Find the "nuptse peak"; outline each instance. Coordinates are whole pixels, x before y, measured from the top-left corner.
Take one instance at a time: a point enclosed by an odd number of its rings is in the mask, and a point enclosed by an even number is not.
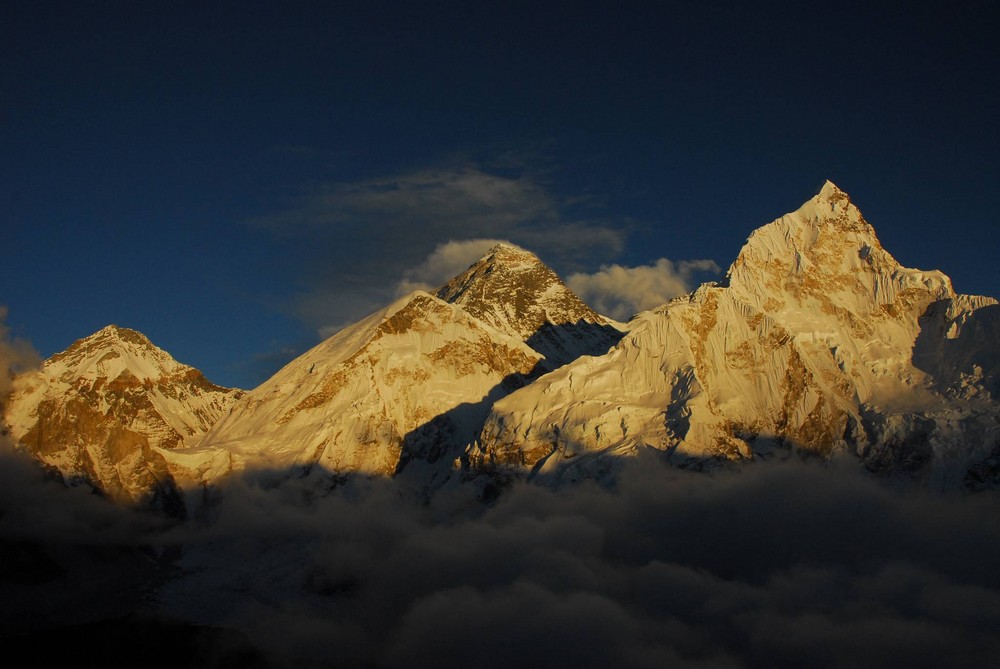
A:
[[[997,483],[1000,448],[1000,368],[996,343],[1000,327],[996,300],[956,294],[944,273],[904,268],[887,252],[847,194],[828,181],[814,198],[752,233],[723,279],[635,317],[624,327],[590,310],[536,255],[510,244],[499,244],[433,294],[417,291],[332,336],[247,393],[215,387],[131,330],[109,326],[48,360],[42,370],[19,378],[5,415],[11,432],[28,450],[69,477],[84,478],[120,497],[138,499],[161,490],[187,491],[247,468],[291,469],[408,477],[428,489],[460,479],[523,474],[544,481],[610,475],[621,458],[652,450],[677,465],[696,468],[717,461],[766,458],[789,449],[854,454],[870,469],[924,479],[939,485],[989,486]]]

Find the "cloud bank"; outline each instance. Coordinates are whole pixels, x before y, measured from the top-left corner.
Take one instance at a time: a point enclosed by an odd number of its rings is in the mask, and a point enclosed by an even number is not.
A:
[[[177,531],[185,546],[181,575],[159,590],[159,607],[171,617],[238,628],[275,658],[321,665],[396,667],[664,667],[814,667],[982,667],[1000,654],[995,628],[1000,621],[1000,523],[995,492],[970,497],[891,489],[850,464],[824,466],[797,462],[771,463],[709,474],[670,470],[653,461],[627,467],[613,489],[586,484],[555,490],[517,483],[486,508],[461,486],[441,494],[428,505],[412,504],[391,481],[356,482],[325,498],[304,482],[273,488],[249,477],[226,488],[209,524]]]
[[[695,278],[699,275],[717,274],[722,270],[713,260],[696,260],[675,262],[662,258],[650,265],[631,267],[624,267],[618,264],[604,265],[595,273],[575,273],[568,276],[566,282],[573,291],[598,312],[620,320],[626,320],[638,312],[664,304],[669,300],[693,290]]]
[[[170,622],[218,655],[219,635],[203,637],[204,630],[231,630],[256,652],[256,666],[428,667],[837,667],[982,667],[998,657],[1000,613],[1000,522],[997,492],[954,496],[884,484],[852,462],[769,462],[711,473],[676,471],[653,459],[627,463],[614,485],[579,484],[554,490],[524,482],[511,485],[489,506],[477,500],[475,484],[449,485],[425,504],[394,480],[354,480],[331,491],[308,477],[285,479],[262,471],[231,480],[188,522],[169,526],[37,476],[35,468],[0,457],[0,538],[8,563],[0,582],[5,608],[1,633],[28,631],[47,639],[67,625],[141,615]],[[96,641],[83,638],[73,652],[94,652]]]

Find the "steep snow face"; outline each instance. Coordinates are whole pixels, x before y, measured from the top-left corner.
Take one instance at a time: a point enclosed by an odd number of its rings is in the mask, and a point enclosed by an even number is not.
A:
[[[809,370],[791,333],[774,320],[736,301],[724,288],[708,285],[689,296],[672,301],[665,307],[638,315],[624,340],[605,356],[582,359],[538,380],[533,386],[498,402],[484,429],[480,446],[472,451],[472,461],[482,467],[499,464],[538,468],[551,473],[565,466],[578,467],[602,455],[629,455],[646,446],[669,453],[677,460],[693,464],[714,458],[737,459],[752,456],[750,441],[759,435],[782,435],[804,446],[820,449],[832,447],[842,435],[851,393],[837,377],[833,361],[815,370]]]
[[[554,272],[530,252],[509,244],[499,244],[461,274],[452,279],[435,293],[438,298],[460,306],[470,314],[501,331],[520,339],[544,356],[550,368],[559,366],[582,355],[601,355],[621,338],[621,333],[610,320],[599,315],[582,302],[558,277]]]
[[[110,325],[45,361],[41,370],[18,377],[4,416],[12,435],[41,461],[59,469],[65,477],[88,480],[115,498],[137,501],[157,492],[170,478],[164,461],[156,449],[175,449],[198,439],[231,405],[243,392],[212,385],[198,370],[178,362],[137,331]]]
[[[748,458],[783,444],[826,454],[844,448],[858,452],[873,469],[933,470],[934,477],[964,476],[970,462],[985,459],[1000,440],[995,342],[999,333],[995,299],[955,295],[945,275],[903,268],[882,248],[871,227],[843,192],[827,181],[820,193],[797,210],[754,232],[731,267],[725,285],[706,284],[692,294],[638,316],[624,340],[605,357],[578,360],[497,403],[470,458],[478,466],[514,465],[543,473],[598,466],[601,454],[630,454],[649,446],[691,465],[720,458]]]
[[[909,373],[910,351],[920,329],[918,320],[933,302],[956,300],[949,278],[937,271],[922,271],[903,268],[880,244],[874,231],[845,193],[828,181],[819,193],[799,209],[753,232],[728,272],[729,291],[733,298],[777,320],[800,340],[837,348],[838,362],[852,378],[863,402],[878,390],[872,386],[881,377],[899,377]]]
[[[447,465],[475,438],[493,401],[524,384],[542,357],[522,342],[470,316],[460,308],[418,291],[339,333],[294,360],[265,383],[249,393],[205,437],[198,447],[167,454],[173,466],[195,480],[213,480],[233,469],[285,469],[316,464],[331,472],[393,475],[414,459],[433,463],[448,455]]]

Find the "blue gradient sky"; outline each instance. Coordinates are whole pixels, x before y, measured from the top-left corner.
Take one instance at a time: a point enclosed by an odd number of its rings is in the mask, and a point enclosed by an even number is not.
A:
[[[996,194],[998,179],[998,14],[990,3],[917,3],[904,12],[842,4],[788,10],[757,3],[554,3],[382,2],[346,3],[30,3],[6,8],[0,21],[0,137],[0,304],[8,306],[8,325],[47,356],[111,322],[138,330],[218,383],[250,388],[320,336],[391,299],[400,281],[442,243],[476,238],[509,239],[535,251],[561,273],[592,272],[608,262],[632,266],[708,258],[726,268],[751,230],[799,206],[829,178],[851,195],[897,260],[908,266],[945,271],[960,292],[1000,295]]]

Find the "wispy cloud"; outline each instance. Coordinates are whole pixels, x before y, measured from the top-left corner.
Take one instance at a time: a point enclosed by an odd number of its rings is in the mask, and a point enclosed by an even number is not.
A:
[[[441,230],[451,230],[460,223],[472,234],[505,226],[516,226],[526,221],[558,217],[556,202],[542,186],[525,177],[515,178],[491,174],[471,166],[456,168],[429,168],[387,177],[342,183],[322,184],[315,187],[294,206],[285,211],[256,219],[254,223],[274,229],[302,228],[306,226],[347,226],[371,223],[376,217],[380,232],[404,232],[411,224],[421,224],[430,237]]]
[[[625,320],[640,311],[658,306],[673,298],[691,291],[697,275],[718,274],[722,270],[715,261],[705,259],[675,262],[662,258],[650,265],[627,267],[616,264],[602,266],[599,271],[592,273],[574,273],[567,278],[567,285],[583,299],[599,312],[621,320]]]
[[[510,240],[541,255],[548,263],[568,269],[591,267],[614,258],[624,249],[626,231],[596,216],[581,215],[580,200],[558,195],[544,182],[531,174],[492,173],[474,164],[420,169],[395,175],[352,182],[315,185],[281,211],[253,219],[250,223],[275,235],[279,242],[296,249],[302,289],[294,301],[297,314],[324,335],[339,324],[351,322],[378,308],[408,287],[431,287],[463,269],[496,240]]]

